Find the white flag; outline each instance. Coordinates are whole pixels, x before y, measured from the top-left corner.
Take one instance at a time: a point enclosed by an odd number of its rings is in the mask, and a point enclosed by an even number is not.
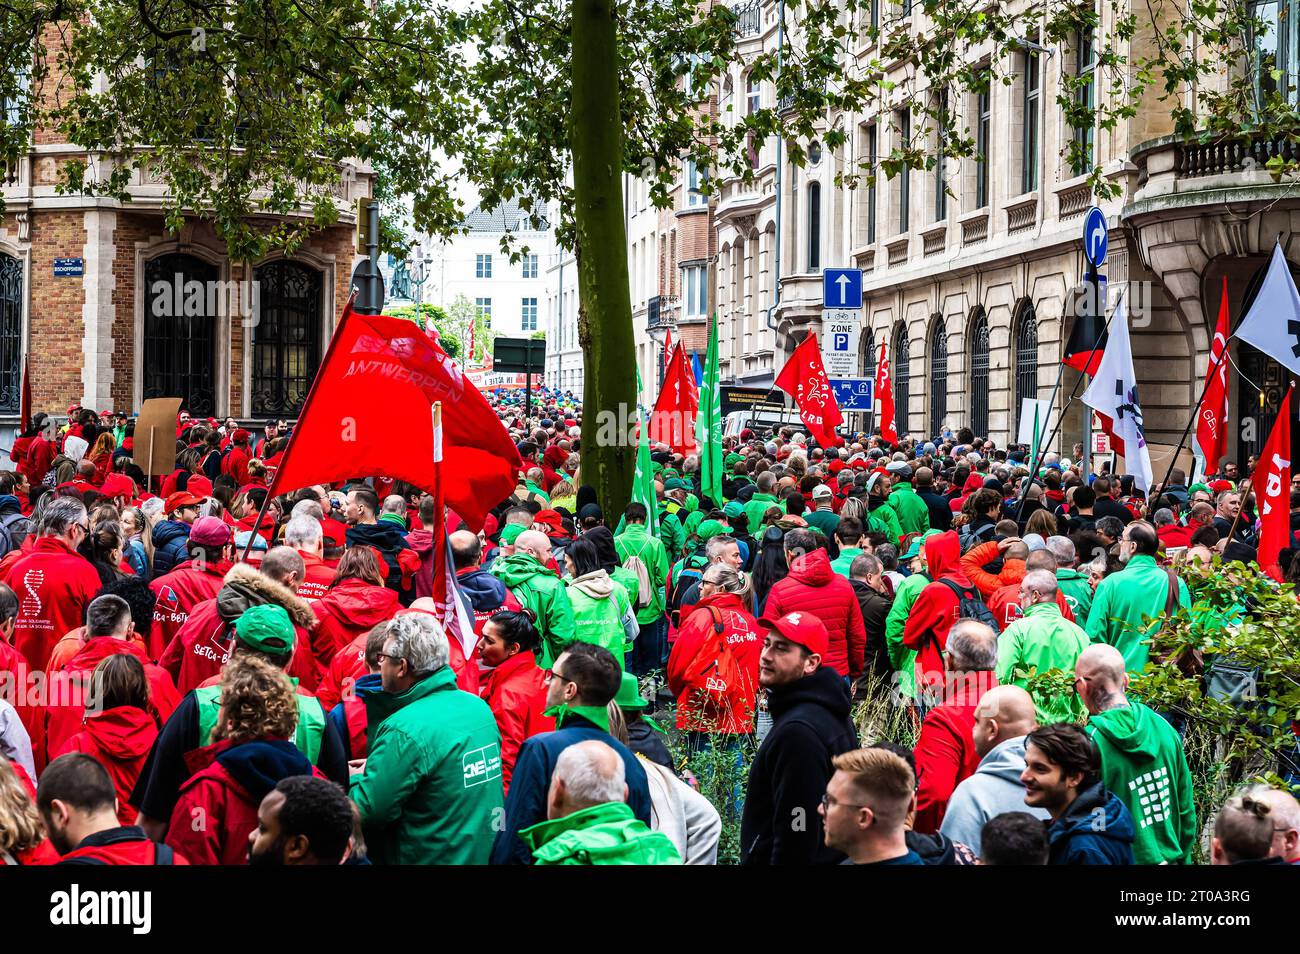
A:
[[[1152,470],[1144,434],[1142,413],[1131,353],[1126,304],[1121,297],[1110,324],[1108,339],[1096,373],[1082,399],[1100,414],[1110,419],[1114,436],[1123,442],[1126,472],[1134,477],[1135,486],[1145,491],[1151,484]]]
[[[1235,337],[1252,345],[1290,370],[1292,375],[1300,375],[1300,295],[1292,278],[1288,264],[1279,242],[1275,246],[1266,275],[1250,309],[1235,332]]]

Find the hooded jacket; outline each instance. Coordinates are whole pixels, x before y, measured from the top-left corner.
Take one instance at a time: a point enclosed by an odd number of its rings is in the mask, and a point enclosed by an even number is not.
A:
[[[1077,864],[1082,865],[1132,865],[1134,861],[1133,848],[1134,835],[1133,818],[1124,804],[1099,781],[1080,792],[1065,814],[1055,822],[1048,823],[1049,865]]]
[[[364,773],[353,776],[349,794],[359,810],[370,854],[380,864],[486,864],[503,800],[499,733],[491,709],[480,699],[458,689],[452,668],[444,666],[397,695],[383,691],[366,696],[369,744]]]
[[[738,594],[721,592],[702,598],[679,630],[669,656],[666,674],[669,687],[677,699],[676,725],[679,730],[732,734],[746,734],[752,731],[758,686],[758,667],[762,644],[757,622],[747,610]],[[709,691],[709,675],[715,673],[723,642],[728,647],[741,676],[737,685],[728,684],[723,694]]]
[[[1004,559],[1001,570],[996,574],[988,572],[984,569],[985,565],[997,559],[1000,552],[997,540],[976,545],[960,557],[960,565],[962,570],[986,600],[997,590],[1006,585],[1021,583],[1026,573],[1026,566],[1024,559]]]
[[[1025,769],[1025,735],[1000,742],[980,760],[974,774],[959,783],[949,799],[939,832],[953,841],[965,844],[978,856],[981,852],[983,827],[987,821],[998,815],[1010,812],[1026,812],[1045,821],[1050,817],[1045,809],[1025,805],[1025,790],[1020,778]]]
[[[682,860],[671,840],[663,832],[653,831],[636,817],[626,802],[608,802],[586,808],[560,818],[546,820],[521,831],[520,837],[532,853],[536,865],[652,865],[681,864]]]
[[[400,607],[397,593],[390,589],[356,578],[348,578],[331,587],[323,597],[309,606],[317,621],[310,634],[312,652],[317,663],[322,668],[328,666],[335,653],[347,646],[353,640],[367,633],[376,625],[392,618]]]
[[[1132,674],[1140,674],[1148,662],[1150,626],[1144,628],[1143,617],[1157,618],[1163,614],[1169,591],[1169,576],[1165,569],[1156,564],[1154,557],[1144,554],[1133,554],[1123,570],[1105,577],[1097,587],[1085,627],[1092,642],[1104,642],[1120,650],[1124,657],[1127,671]],[[1191,606],[1187,585],[1177,577],[1178,605],[1187,609]]]
[[[842,676],[859,677],[863,671],[866,635],[860,607],[851,583],[833,570],[826,551],[818,549],[795,559],[787,576],[775,584],[769,593],[764,609],[764,616],[779,617],[797,610],[815,615],[825,626],[829,636],[828,650],[822,663]]]
[[[504,583],[521,603],[533,612],[543,641],[538,663],[542,669],[548,670],[565,646],[575,640],[575,618],[569,595],[561,579],[527,553],[517,552],[494,561],[489,571]]]
[[[232,564],[224,561],[214,565],[186,560],[164,575],[156,577],[148,586],[156,598],[152,627],[148,638],[147,650],[151,658],[158,659],[197,605],[216,596]]]
[[[85,608],[100,589],[100,579],[92,564],[70,548],[62,538],[47,536],[36,539],[29,554],[18,558],[10,567],[4,581],[18,597],[19,607],[13,633],[14,646],[34,668],[44,668],[54,646],[65,634],[83,624]]]
[[[666,591],[661,582],[667,578],[669,563],[662,541],[648,532],[645,524],[629,523],[621,534],[615,537],[615,545],[619,558],[625,562],[631,556],[636,555],[646,567],[651,594],[650,602],[636,611],[638,625],[654,624],[662,619],[666,608]]]
[[[168,519],[160,522],[154,526],[152,533],[153,537],[154,553],[153,571],[156,578],[167,574],[185,562],[189,558],[188,541],[191,526],[180,521]]]
[[[742,865],[774,865],[838,864],[844,855],[825,846],[818,806],[833,772],[832,757],[858,747],[857,735],[850,716],[850,695],[844,679],[825,664],[809,676],[770,690],[768,707],[774,722],[751,764],[741,823],[740,845]],[[791,825],[792,817],[806,820],[803,826]]]
[[[346,543],[348,547],[364,545],[372,547],[381,553],[388,568],[386,586],[399,593],[414,595],[414,580],[421,567],[420,557],[408,545],[401,527],[387,521],[380,521],[373,524],[358,524],[348,527],[346,534]]]
[[[925,543],[925,555],[931,581],[921,590],[907,617],[903,632],[903,645],[917,652],[918,680],[927,687],[942,683],[944,669],[942,653],[945,648],[949,630],[958,617],[959,600],[953,589],[939,580],[947,579],[970,591],[974,587],[959,566],[960,543],[956,532],[948,531],[929,538]]]
[[[101,831],[87,837],[73,850],[54,863],[61,865],[98,865],[135,866],[160,864],[181,865],[190,864],[186,858],[167,847],[151,841],[140,827],[132,825]]]
[[[745,506],[745,512],[747,520],[747,527],[750,533],[761,539],[763,529],[763,517],[769,508],[782,506],[776,497],[769,493],[755,492]]]
[[[887,504],[896,514],[903,534],[916,534],[923,533],[930,529],[929,508],[925,501],[918,495],[910,482],[901,481],[892,486]]]
[[[327,719],[342,740],[348,761],[367,757],[368,723],[364,697],[374,692],[382,691],[382,677],[377,673],[365,673],[357,678],[352,686],[352,693],[328,710]]]
[[[1198,831],[1192,781],[1181,739],[1170,723],[1143,704],[1130,699],[1129,704],[1090,716],[1086,730],[1100,749],[1102,784],[1126,805],[1137,827],[1132,851],[1137,865],[1190,864]]]
[[[890,665],[898,674],[898,691],[903,698],[910,700],[916,698],[917,670],[917,652],[904,644],[903,635],[910,612],[921,592],[930,581],[924,573],[914,573],[897,584],[885,623],[885,645]]]
[[[575,628],[574,640],[604,647],[623,665],[625,656],[630,651],[637,632],[637,626],[626,589],[601,568],[578,577],[567,579],[565,583],[573,612]],[[556,652],[556,658],[564,647],[560,647]]]
[[[157,661],[171,675],[182,694],[219,675],[228,658],[234,633],[233,624],[245,610],[255,605],[273,603],[282,606],[295,624],[295,641],[293,657],[286,669],[287,674],[300,680],[306,690],[314,690],[319,680],[317,667],[312,657],[307,632],[315,623],[315,617],[309,605],[286,587],[245,564],[235,564],[227,574],[217,596],[196,606]]]
[[[415,577],[414,588],[416,598],[429,597],[433,596],[434,544],[434,535],[432,530],[421,528],[408,531],[405,536],[406,543],[420,560],[420,567]],[[453,532],[448,528],[447,533]]]
[[[1077,623],[1084,625],[1088,618],[1093,596],[1093,591],[1087,576],[1072,568],[1058,568],[1056,574],[1059,591],[1069,606]]]
[[[167,720],[181,700],[168,673],[149,661],[145,653],[135,643],[111,637],[96,637],[87,641],[76,655],[59,672],[51,674],[49,681],[49,703],[45,706],[44,751],[51,758],[63,749],[66,742],[81,729],[85,718],[85,703],[90,690],[90,680],[96,666],[104,659],[114,655],[131,655],[141,663],[149,686],[150,700],[150,716],[160,725]]]
[[[975,771],[980,759],[973,743],[974,713],[983,692],[997,684],[993,672],[973,671],[949,675],[942,700],[925,714],[914,753],[918,783],[914,831],[929,834],[939,830],[950,798],[957,785]]]
[[[554,717],[545,715],[547,690],[545,673],[537,666],[535,655],[529,651],[521,651],[498,666],[485,672],[481,684],[481,696],[493,713],[501,738],[501,756],[503,788],[508,793],[510,781],[520,748],[526,739],[536,734],[555,730]]]
[[[997,677],[1000,684],[1010,684],[1029,689],[1030,673],[1040,675],[1054,669],[1072,673],[1079,656],[1090,643],[1087,634],[1078,625],[1063,618],[1057,604],[1045,602],[1029,606],[1022,617],[1003,630],[998,639]],[[1038,724],[1045,725],[1060,722],[1077,722],[1085,712],[1073,690],[1057,695],[1046,696],[1040,691],[1033,694]]]
[[[260,739],[234,744],[219,742],[194,752],[191,762],[196,772],[181,788],[168,830],[166,844],[195,864],[234,866],[247,864],[250,833],[258,826],[257,811],[263,798],[281,779],[302,774],[322,777],[292,742],[278,739]],[[201,817],[207,824],[194,824]]]
[[[107,770],[113,782],[118,802],[118,820],[123,826],[133,824],[138,812],[128,802],[152,746],[158,735],[158,725],[151,713],[133,706],[119,706],[85,719],[83,729],[68,739],[59,750],[52,753],[54,757],[71,752],[80,752],[90,755]]]
[[[519,600],[513,596],[502,581],[488,571],[477,568],[473,568],[457,572],[457,583],[462,593],[469,598],[473,610],[475,635],[481,637],[484,624],[496,613],[503,610],[518,611],[522,606]]]

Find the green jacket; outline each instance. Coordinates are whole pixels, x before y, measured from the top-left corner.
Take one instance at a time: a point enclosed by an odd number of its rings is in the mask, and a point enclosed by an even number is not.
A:
[[[804,518],[812,529],[822,532],[828,539],[834,535],[839,525],[839,516],[829,509],[820,510],[805,511]]]
[[[1169,591],[1168,575],[1150,555],[1134,554],[1123,570],[1106,577],[1098,586],[1087,618],[1086,630],[1092,642],[1106,643],[1119,649],[1124,657],[1128,672],[1139,675],[1148,663],[1150,628],[1143,625],[1143,617],[1157,617],[1163,613]],[[1190,607],[1190,599],[1186,584],[1178,580],[1178,602],[1181,607]]]
[[[1089,644],[1087,633],[1079,626],[1065,619],[1054,600],[1025,607],[1023,616],[1004,629],[998,638],[998,658],[996,673],[999,685],[1011,684],[1028,689],[1030,671],[1041,674],[1053,669],[1072,672],[1078,657]],[[1080,722],[1084,712],[1083,706],[1074,691],[1065,694],[1047,696],[1033,692],[1038,724],[1043,725],[1059,722]]]
[[[1130,808],[1136,833],[1133,849],[1135,863],[1144,866],[1164,863],[1191,864],[1197,831],[1192,782],[1181,739],[1171,724],[1145,705],[1130,699],[1128,705],[1090,716],[1086,729],[1100,750],[1103,784]]]
[[[520,831],[519,836],[532,851],[535,863],[541,865],[658,865],[681,864],[681,858],[669,837],[661,832],[652,830],[634,816],[632,809],[624,802],[610,802],[589,807],[566,816],[541,822]]]
[[[903,532],[897,514],[891,506],[887,503],[868,512],[868,527],[870,531],[883,533],[888,537],[891,544],[896,545],[900,543]]]
[[[673,503],[671,509],[666,507],[659,515],[659,537],[668,559],[674,559],[679,556],[685,542],[686,536],[680,517],[677,515],[681,506]]]
[[[624,619],[632,621],[631,605],[625,589],[604,571],[598,570],[580,577],[566,579],[565,584],[573,611],[575,626],[575,641],[604,647],[610,651],[622,667],[626,651],[630,651],[633,634],[629,635],[624,625]],[[562,645],[556,648],[556,657],[564,650]]]
[[[689,512],[682,524],[684,541],[694,534],[704,519],[704,513],[697,509]]]
[[[625,561],[632,555],[638,556],[646,567],[653,592],[653,598],[647,606],[636,611],[638,624],[653,624],[663,617],[666,605],[665,582],[667,578],[669,563],[663,543],[657,538],[649,534],[645,524],[628,524],[623,532],[615,538],[615,546],[621,560]]]
[[[749,502],[745,504],[745,512],[748,523],[748,532],[757,539],[761,540],[763,531],[762,519],[767,510],[774,506],[780,506],[778,499],[770,493],[755,492]]]
[[[1064,598],[1074,615],[1076,621],[1085,622],[1088,618],[1093,599],[1093,592],[1087,575],[1071,568],[1063,568],[1056,571],[1058,585]]]
[[[930,529],[929,510],[925,502],[915,491],[910,483],[900,482],[892,487],[887,503],[897,516],[901,534],[922,533]]]
[[[483,700],[457,689],[455,672],[446,665],[400,694],[374,693],[365,696],[370,738],[364,774],[353,776],[349,793],[359,810],[370,854],[380,864],[487,864],[504,800],[501,772],[500,738],[494,714]]]
[[[851,566],[854,559],[858,556],[866,552],[862,549],[858,547],[845,547],[840,550],[840,554],[835,560],[831,561],[831,566],[832,570],[846,578],[850,578]]]
[[[559,577],[528,554],[517,552],[493,561],[489,571],[506,585],[517,599],[534,613],[543,641],[538,661],[539,667],[548,671],[559,654],[560,648],[574,641],[575,628],[573,610],[565,587]]]
[[[898,674],[898,688],[902,698],[913,699],[916,695],[916,651],[908,648],[903,643],[903,633],[907,618],[921,591],[930,581],[926,574],[914,573],[904,579],[897,589],[887,617],[885,635],[887,651],[891,665]]]
[[[313,696],[304,695],[296,692],[298,682],[297,678],[289,678],[295,689],[295,698],[298,710],[298,720],[294,741],[297,748],[314,764],[318,763],[321,746],[326,726],[326,715],[319,701]],[[221,688],[220,684],[194,689],[199,722],[200,746],[210,745],[220,714]]]

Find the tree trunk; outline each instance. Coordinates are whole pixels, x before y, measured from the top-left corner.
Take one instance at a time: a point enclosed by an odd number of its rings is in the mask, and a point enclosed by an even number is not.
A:
[[[584,358],[584,379],[581,481],[594,487],[607,520],[614,524],[630,500],[635,451],[627,421],[636,422],[635,361],[621,177],[624,145],[620,104],[615,15],[612,0],[572,0],[572,108],[569,132],[573,163],[579,302],[578,331]]]

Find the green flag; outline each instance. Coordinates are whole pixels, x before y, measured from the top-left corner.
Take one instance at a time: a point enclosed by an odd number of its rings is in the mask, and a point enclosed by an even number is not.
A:
[[[636,371],[638,398],[638,409],[639,439],[631,501],[645,505],[647,512],[647,528],[650,535],[658,536],[658,507],[648,439],[648,423],[644,408],[640,402],[642,383],[638,367]],[[620,518],[620,531],[623,525]]]
[[[722,422],[720,408],[718,341],[717,318],[715,313],[710,319],[707,354],[702,383],[700,389],[695,434],[700,456],[701,492],[719,506],[723,505],[722,488],[723,460],[722,445]]]
[[[1040,418],[1040,408],[1036,400],[1035,402],[1035,412],[1033,430],[1033,451],[1031,456],[1031,460],[1036,463],[1038,459],[1041,441]]]

